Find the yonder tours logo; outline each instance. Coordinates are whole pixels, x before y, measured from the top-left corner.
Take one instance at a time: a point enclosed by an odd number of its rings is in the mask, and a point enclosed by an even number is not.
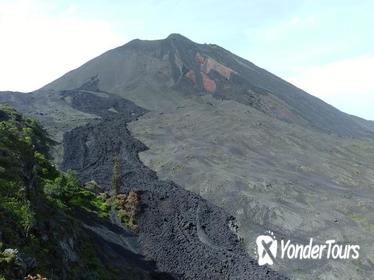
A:
[[[343,244],[339,244],[333,239],[327,240],[322,244],[316,244],[312,237],[307,244],[294,243],[290,240],[277,240],[272,232],[268,232],[268,234],[258,236],[256,240],[258,264],[261,266],[266,264],[273,265],[277,259],[296,259],[303,260],[314,259],[312,260],[321,259],[332,259],[336,260],[338,259],[342,260],[347,259],[358,259],[360,247],[359,245]]]

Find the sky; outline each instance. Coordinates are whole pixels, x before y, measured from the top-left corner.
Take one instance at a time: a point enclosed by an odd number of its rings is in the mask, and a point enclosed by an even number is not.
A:
[[[374,121],[374,80],[371,76],[374,71],[374,38],[372,28],[374,24],[374,1],[368,0],[240,0],[223,1],[203,0],[144,0],[140,1],[112,0],[101,1],[95,0],[0,0],[0,91],[8,90],[29,92],[39,88],[89,60],[112,48],[122,45],[135,38],[146,39],[158,39],[167,37],[171,33],[179,33],[199,43],[215,43],[275,74],[344,111]]]

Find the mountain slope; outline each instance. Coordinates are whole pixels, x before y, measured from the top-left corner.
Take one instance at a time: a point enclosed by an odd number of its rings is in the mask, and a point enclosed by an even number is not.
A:
[[[98,87],[102,90],[118,94],[131,100],[148,109],[155,109],[168,110],[170,106],[184,103],[179,99],[180,92],[211,94],[217,98],[233,100],[252,106],[270,115],[289,122],[306,125],[345,136],[359,136],[372,137],[374,132],[355,122],[353,118],[268,72],[245,60],[215,45],[197,44],[178,34],[173,34],[164,40],[148,41],[134,40],[123,46],[109,51],[85,64],[79,68],[68,73],[59,79],[42,88],[42,90],[52,90],[73,89],[92,79],[98,79]],[[172,100],[165,101],[165,96]]]
[[[128,248],[120,244],[115,247],[108,235],[120,235],[127,231],[110,223],[106,218],[108,214],[105,200],[98,196],[93,192],[79,186],[78,181],[72,173],[65,174],[58,172],[48,159],[48,151],[53,142],[49,138],[45,131],[35,120],[27,118],[10,108],[0,108],[0,278],[6,280],[23,280],[25,276],[39,274],[51,279],[158,279],[156,269],[152,264],[141,259],[139,255],[131,253]],[[88,219],[91,226],[89,231],[85,223]],[[120,274],[127,274],[125,278],[120,277],[114,278]],[[115,256],[118,262],[112,262]]]
[[[117,155],[120,159],[122,184],[120,191],[124,193],[134,191],[140,194],[141,212],[138,218],[139,232],[136,240],[139,244],[139,251],[148,259],[155,261],[158,269],[171,275],[176,279],[280,279],[287,279],[266,267],[258,267],[255,260],[248,256],[239,241],[236,233],[231,230],[229,224],[235,224],[235,219],[220,208],[213,205],[196,194],[187,191],[170,181],[160,181],[154,172],[143,165],[138,158],[138,152],[143,151],[147,148],[132,136],[127,129],[127,123],[146,112],[133,103],[118,97],[109,96],[103,92],[101,96],[82,90],[63,91],[63,95],[72,97],[72,106],[84,112],[100,116],[101,120],[74,129],[64,135],[64,155],[63,168],[76,170],[83,182],[94,179],[103,189],[111,189],[110,183],[113,154]],[[201,223],[206,237],[206,242],[201,242],[201,237],[197,231]]]
[[[89,265],[97,265],[109,279],[268,279],[288,279],[282,275],[266,267],[259,267],[254,259],[247,254],[239,240],[235,228],[235,219],[222,209],[169,181],[160,181],[154,172],[143,165],[138,158],[138,152],[147,149],[142,143],[132,137],[127,128],[127,122],[134,120],[147,111],[126,100],[100,91],[89,91],[86,84],[81,89],[60,91],[57,99],[68,100],[71,108],[97,117],[87,124],[79,126],[64,134],[64,158],[62,164],[62,169],[75,169],[81,181],[87,185],[94,179],[100,191],[109,190],[114,192],[110,183],[114,156],[118,156],[121,168],[120,175],[123,183],[119,191],[123,193],[136,192],[141,199],[140,212],[136,217],[140,229],[136,235],[123,228],[114,217],[109,220],[93,215],[88,205],[95,204],[80,197],[81,191],[69,193],[69,200],[65,196],[65,187],[55,180],[51,182],[52,188],[50,192],[51,197],[56,193],[64,193],[62,197],[58,197],[59,204],[65,204],[75,210],[75,204],[69,205],[70,201],[74,201],[85,211],[72,211],[78,224],[73,225],[75,232],[84,231],[91,243],[92,248],[88,267],[91,272],[90,276],[83,274],[83,279],[90,277],[105,278],[93,270]],[[65,246],[65,238],[61,243],[62,250],[66,249],[65,255],[61,253],[61,258],[75,258],[71,261],[76,265],[75,252],[79,247],[71,245],[76,240],[68,237],[69,244]],[[79,271],[70,272],[68,264],[63,263],[55,268],[69,273],[59,274],[57,279],[80,279],[76,275]],[[53,269],[42,271],[49,277],[53,277]],[[15,243],[11,237],[7,236],[7,245]],[[84,190],[83,193],[91,197],[91,191]],[[0,273],[6,271],[0,263]],[[47,251],[47,258],[53,254]],[[55,220],[59,224],[65,224],[59,220]],[[95,263],[96,258],[100,260],[99,264]],[[48,266],[47,260],[42,264]],[[34,251],[40,249],[33,246]],[[101,214],[108,216],[107,212]],[[38,218],[38,222],[44,221]],[[79,190],[78,186],[73,187]]]

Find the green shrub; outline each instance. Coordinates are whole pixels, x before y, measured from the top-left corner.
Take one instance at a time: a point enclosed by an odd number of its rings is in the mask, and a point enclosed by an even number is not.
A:
[[[69,204],[70,201],[76,194],[81,189],[80,184],[74,172],[69,171],[65,174],[62,174],[56,178],[52,181],[47,182],[44,187],[44,192],[49,196],[55,199],[60,199],[64,203]]]
[[[26,200],[24,201],[19,200],[13,197],[8,198],[0,197],[0,223],[4,236],[8,239],[15,239],[16,237],[15,232],[19,236],[27,236],[35,223],[35,214],[31,207],[30,202]]]

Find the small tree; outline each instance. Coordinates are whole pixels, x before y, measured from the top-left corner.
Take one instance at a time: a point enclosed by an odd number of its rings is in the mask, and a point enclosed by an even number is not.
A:
[[[78,179],[73,171],[69,170],[66,174],[62,174],[52,181],[45,184],[44,188],[44,192],[48,195],[56,199],[61,199],[65,203],[69,203],[76,195],[80,189],[80,184]]]
[[[121,165],[119,157],[119,155],[118,154],[114,156],[113,161],[113,165],[112,182],[112,186],[115,192],[115,194],[118,194],[122,183],[121,178]]]

